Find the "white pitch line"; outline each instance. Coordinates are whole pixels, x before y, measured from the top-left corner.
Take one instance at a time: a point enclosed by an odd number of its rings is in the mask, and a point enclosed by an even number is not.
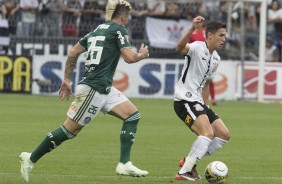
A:
[[[76,175],[58,174],[31,174],[29,175],[38,176],[46,176],[61,177],[65,177],[82,178],[115,178],[119,175],[111,176],[98,176],[92,175],[94,176],[84,175]],[[251,176],[249,177],[231,177],[229,178],[240,179],[247,179],[249,180],[254,179],[258,179],[275,180],[282,180],[282,176],[272,177],[261,177]],[[164,176],[152,176],[152,175],[145,178],[161,179],[160,178],[168,179],[172,179],[175,177],[171,176],[172,177]],[[0,175],[19,175],[20,177],[20,173],[1,173],[0,171]]]

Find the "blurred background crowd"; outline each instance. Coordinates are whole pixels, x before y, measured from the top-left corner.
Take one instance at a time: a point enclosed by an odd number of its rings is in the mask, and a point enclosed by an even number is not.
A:
[[[104,21],[106,0],[0,0],[0,48],[1,54],[13,53],[17,43],[48,43],[52,45],[61,44],[75,44],[79,39]],[[220,20],[224,22],[228,22],[228,33],[227,42],[221,54],[224,59],[240,59],[240,48],[245,47],[245,52],[244,59],[254,61],[258,59],[260,3],[254,2],[249,2],[210,0],[129,0],[133,6],[132,15],[129,24],[127,25],[133,45],[139,45],[140,41],[148,44],[148,39],[145,29],[145,20],[147,16],[165,19],[183,19],[192,20],[195,16],[200,15],[206,17],[207,21],[212,20]],[[266,60],[270,62],[281,62],[282,58],[281,46],[282,44],[282,0],[267,0],[267,25]],[[176,57],[174,50],[157,48],[151,48],[152,57],[171,58]],[[58,47],[50,47],[54,49]]]

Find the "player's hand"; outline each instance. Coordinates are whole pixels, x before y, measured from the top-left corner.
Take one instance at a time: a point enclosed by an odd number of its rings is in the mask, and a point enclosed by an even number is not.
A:
[[[140,49],[139,48],[139,53],[141,53],[144,57],[145,58],[149,57],[149,53],[148,46],[143,43],[142,42]]]
[[[60,87],[59,94],[60,100],[64,101],[62,100],[66,99],[67,101],[72,94],[71,82],[66,80],[63,80],[63,81]]]
[[[205,18],[201,16],[198,16],[193,19],[192,27],[195,29],[200,29],[204,26]]]

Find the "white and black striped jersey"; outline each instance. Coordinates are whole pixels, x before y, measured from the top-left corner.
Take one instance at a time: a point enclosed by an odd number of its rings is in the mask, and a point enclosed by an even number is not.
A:
[[[220,62],[220,57],[216,51],[210,53],[205,42],[201,41],[196,41],[188,45],[190,48],[185,58],[185,63],[183,67],[181,76],[179,80],[175,85],[174,100],[177,101],[185,100],[186,101],[196,101],[204,104],[202,94],[202,90],[207,80],[213,78]]]

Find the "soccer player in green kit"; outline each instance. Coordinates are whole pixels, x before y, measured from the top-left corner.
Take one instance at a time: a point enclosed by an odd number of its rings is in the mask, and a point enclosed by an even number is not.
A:
[[[67,112],[67,118],[62,126],[48,133],[45,139],[31,153],[27,152],[23,152],[19,155],[21,162],[21,175],[25,182],[29,182],[29,175],[35,163],[44,155],[57,147],[63,142],[70,139],[75,138],[82,128],[86,125],[101,111],[106,114],[107,113],[123,120],[123,125],[121,129],[120,136],[121,149],[120,150],[120,159],[116,169],[117,174],[129,176],[147,176],[148,172],[140,169],[133,165],[130,159],[131,146],[134,142],[138,122],[140,118],[140,113],[133,103],[112,85],[113,77],[121,54],[125,62],[129,63],[134,63],[149,57],[148,47],[142,44],[138,52],[134,52],[129,41],[127,29],[123,26],[127,23],[131,8],[131,6],[126,0],[109,0],[106,9],[106,15],[110,20],[102,24],[79,40],[79,42],[69,51],[65,67],[64,78],[59,91],[60,100],[68,99],[72,95],[71,82],[72,74],[80,54],[84,52],[88,54],[85,65],[85,74],[83,78],[79,83],[76,89],[76,95]]]

